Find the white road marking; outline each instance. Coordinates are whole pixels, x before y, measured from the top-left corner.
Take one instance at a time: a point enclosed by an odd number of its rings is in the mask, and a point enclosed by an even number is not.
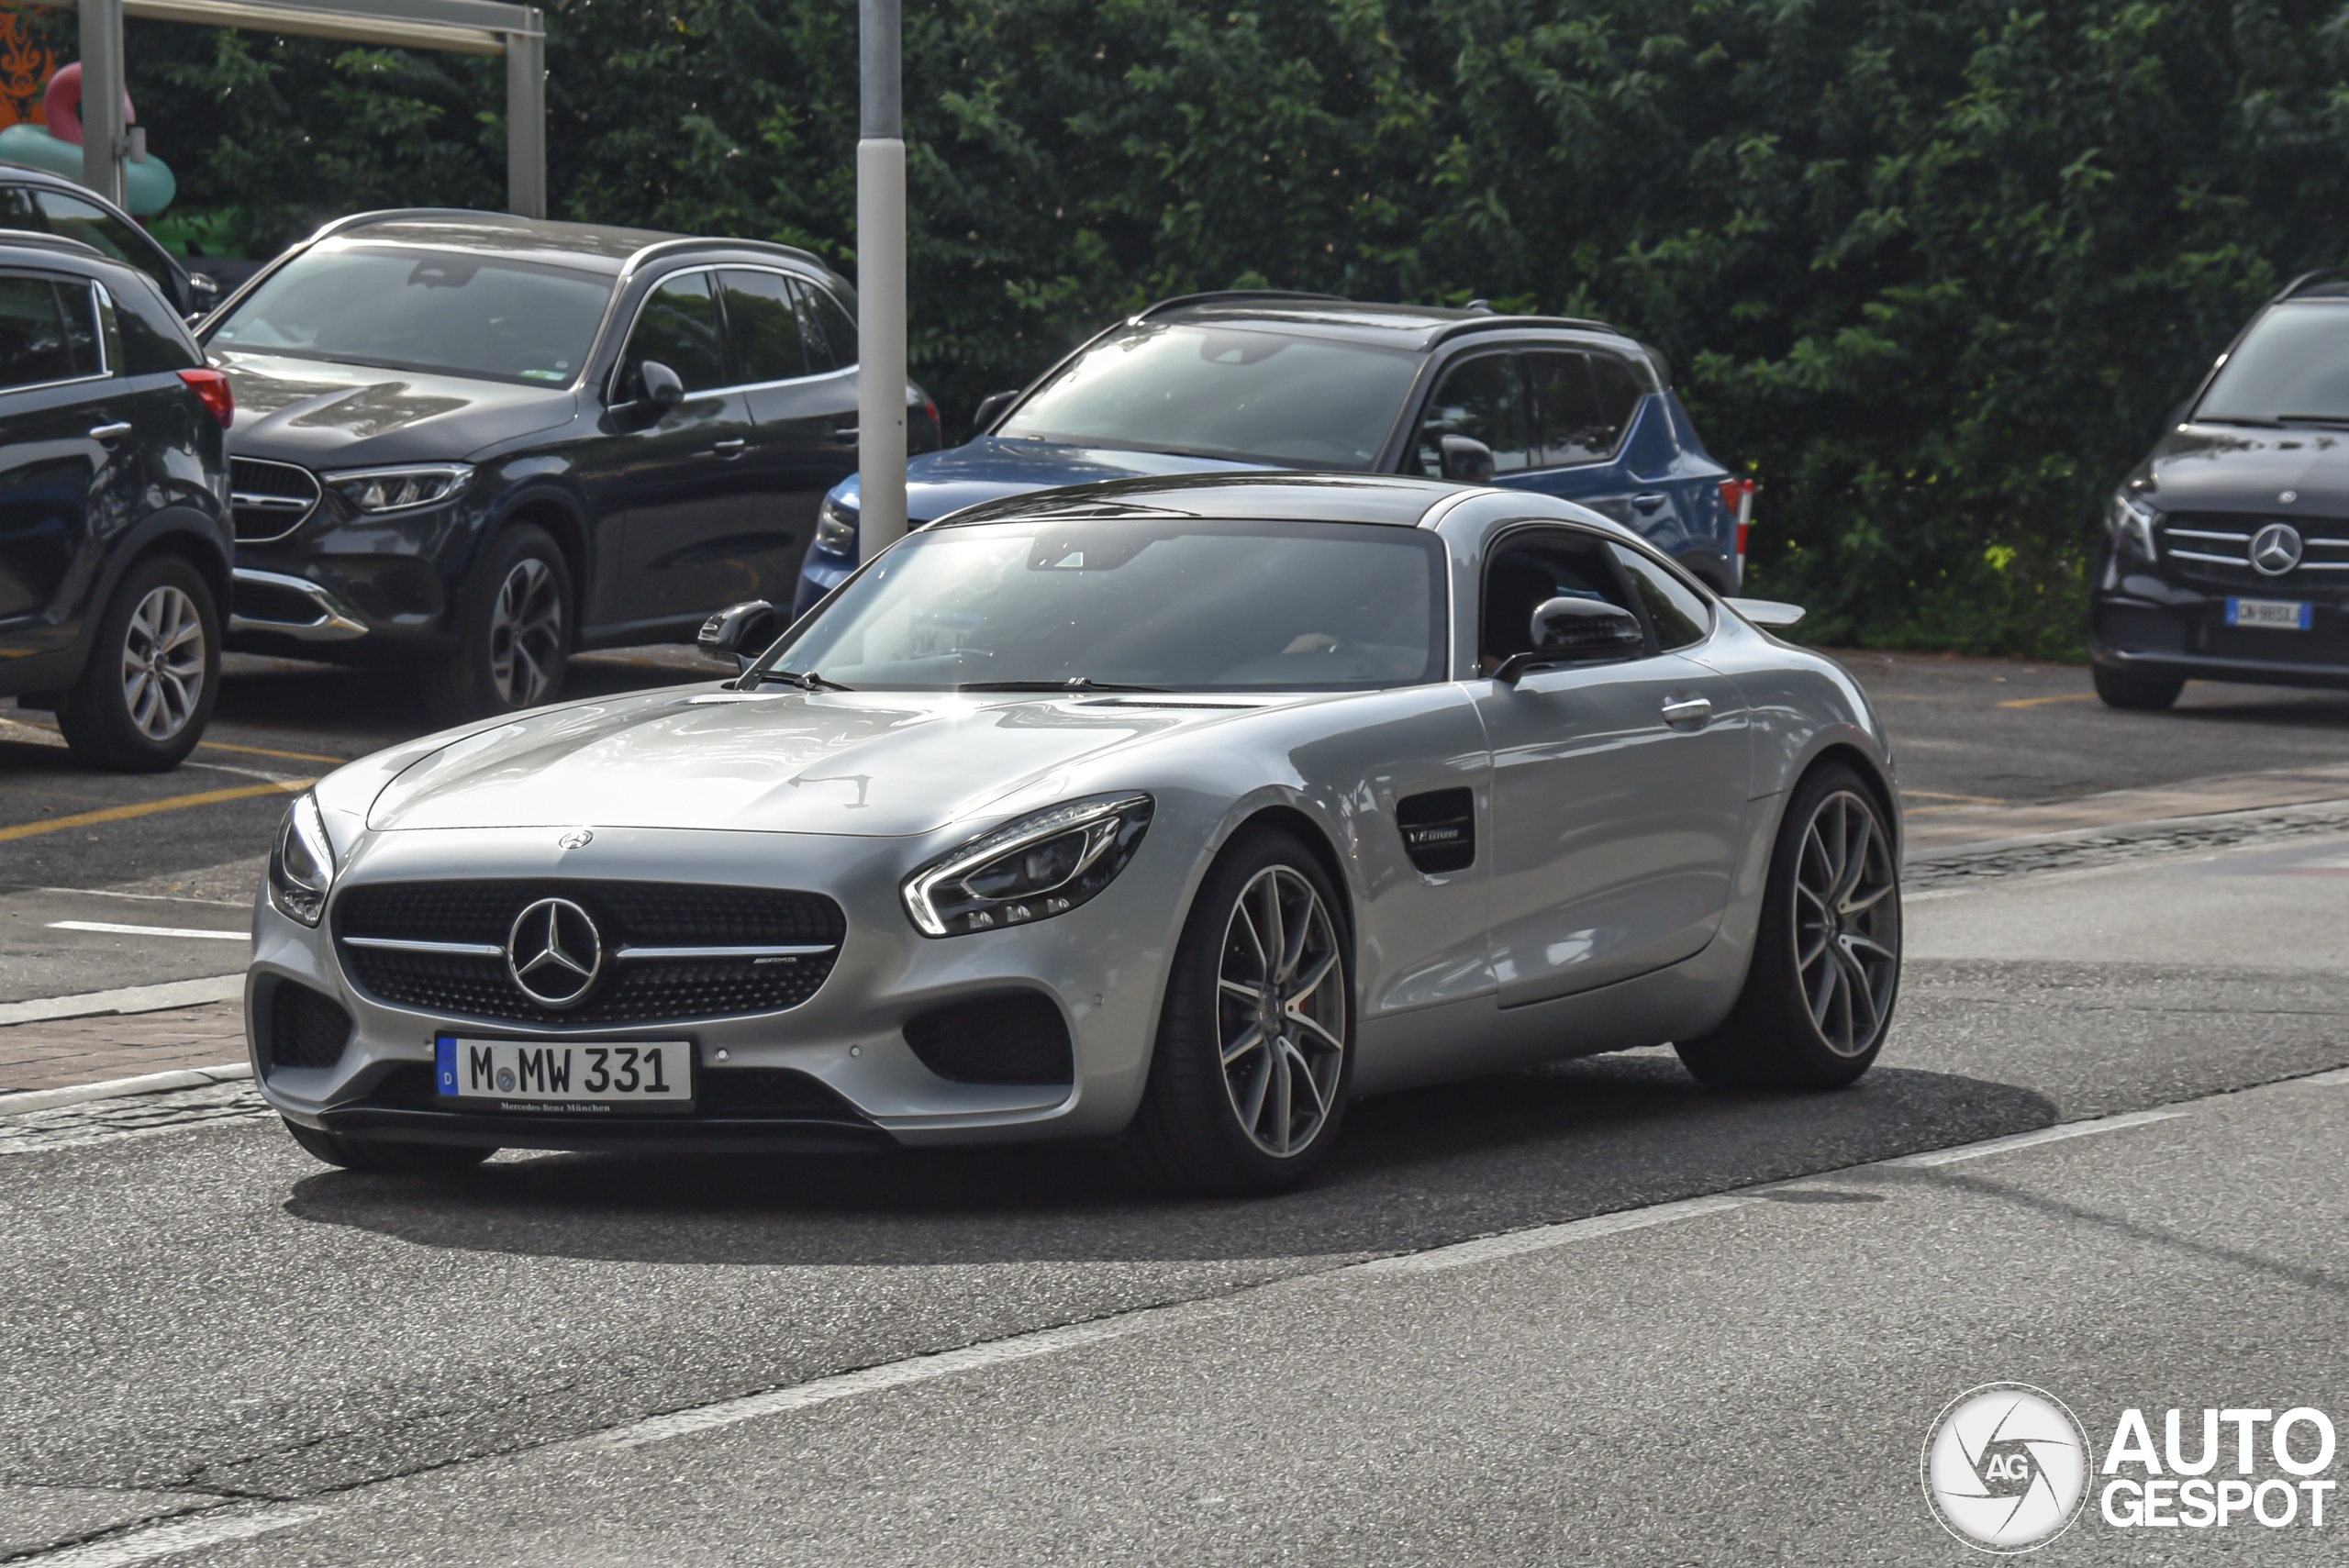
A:
[[[250,1078],[252,1074],[249,1063],[236,1062],[191,1069],[173,1070],[71,1086],[0,1094],[0,1117],[23,1114],[106,1099],[190,1088]]]
[[[1740,1195],[1718,1195],[1672,1202],[1498,1235],[1417,1252],[1379,1259],[1354,1266],[1353,1273],[1414,1274],[1437,1272],[1537,1251],[1578,1241],[1746,1207],[1763,1200]]]
[[[157,1011],[241,998],[246,976],[240,972],[218,976],[47,997],[0,1004],[0,1027],[64,1018]]]
[[[2312,1075],[2297,1081],[2303,1084],[2318,1086],[2337,1086],[2349,1085],[2349,1068],[2343,1068]]]
[[[307,1522],[329,1512],[325,1506],[288,1505],[245,1512],[200,1516],[29,1559],[48,1568],[121,1568],[183,1552],[244,1540]]]
[[[1880,1163],[1894,1168],[1929,1168],[2056,1141],[2121,1130],[2184,1117],[2188,1113],[2176,1110],[2154,1110],[2054,1126],[2038,1130],[1887,1160]]]
[[[144,901],[185,902],[219,907],[250,908],[253,900],[249,898],[240,900],[218,900],[166,894],[139,893],[113,889],[86,889],[46,886],[34,890],[42,893],[62,894],[79,897],[98,897]]]
[[[93,921],[61,920],[48,923],[48,929],[98,933],[228,940],[244,942],[251,940],[249,931],[231,931]]]

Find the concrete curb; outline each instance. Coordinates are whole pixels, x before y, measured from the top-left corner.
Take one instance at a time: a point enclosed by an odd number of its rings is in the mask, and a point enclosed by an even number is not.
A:
[[[104,1099],[206,1086],[220,1083],[249,1079],[253,1075],[250,1064],[239,1062],[197,1068],[168,1071],[83,1084],[0,1095],[0,1117],[18,1115]]]
[[[241,998],[247,973],[241,970],[233,973],[197,979],[0,1004],[0,1027],[33,1022],[106,1015],[145,1013]]]

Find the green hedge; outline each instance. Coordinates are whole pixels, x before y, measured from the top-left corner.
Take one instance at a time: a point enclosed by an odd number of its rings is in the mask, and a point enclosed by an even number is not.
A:
[[[957,420],[988,390],[1019,383],[1114,313],[1166,293],[1245,283],[1605,316],[1664,350],[1716,454],[1762,477],[1753,587],[1810,603],[1815,636],[2054,656],[2076,649],[2099,502],[2248,311],[2287,275],[2342,260],[2349,217],[2349,24],[2319,5],[2067,2],[2033,10],[1978,0],[1296,0],[1253,11],[1179,0],[917,0],[906,22],[915,370]],[[853,269],[854,0],[551,0],[551,180],[559,216],[789,239]],[[429,201],[497,206],[503,184],[501,63],[131,22],[132,88],[190,206],[233,209],[255,245],[353,206]]]

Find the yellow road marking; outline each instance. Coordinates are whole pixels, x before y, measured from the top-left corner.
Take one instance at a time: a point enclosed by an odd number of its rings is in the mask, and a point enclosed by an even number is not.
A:
[[[354,759],[341,756],[297,752],[210,740],[199,740],[198,748],[245,754],[341,765]],[[0,721],[25,728],[39,729],[50,734],[59,734],[58,726],[18,718]]]
[[[13,840],[75,828],[97,825],[223,802],[277,794],[295,794],[317,782],[314,779],[299,779],[206,792],[117,806],[41,821],[0,828],[0,841]]]
[[[2049,695],[2000,702],[1994,706],[2005,708],[2026,708],[2059,703],[2091,700],[2096,700],[2097,693],[2087,692]]]

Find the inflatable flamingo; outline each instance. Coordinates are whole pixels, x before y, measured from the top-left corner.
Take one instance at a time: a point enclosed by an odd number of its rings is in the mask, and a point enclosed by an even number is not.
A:
[[[58,70],[48,83],[44,102],[47,128],[20,123],[0,130],[0,160],[27,164],[78,180],[82,177],[83,136],[79,113],[83,95],[81,64],[74,62]],[[164,161],[150,153],[143,162],[125,161],[125,206],[134,216],[149,217],[165,210],[176,195],[175,178]],[[124,97],[125,123],[136,123],[135,110],[127,93]]]

